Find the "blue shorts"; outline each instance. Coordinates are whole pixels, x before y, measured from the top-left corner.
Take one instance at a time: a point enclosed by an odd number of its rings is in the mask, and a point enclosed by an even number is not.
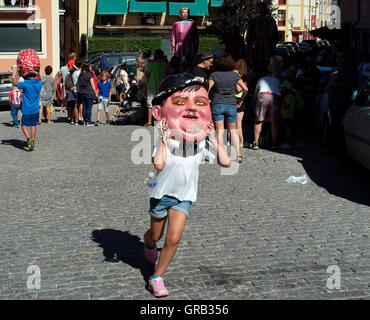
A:
[[[158,218],[162,218],[166,217],[170,208],[174,210],[179,211],[183,213],[188,217],[189,217],[190,209],[192,202],[190,201],[181,201],[174,197],[166,196],[166,195],[161,198],[162,199],[150,198],[150,208],[149,213],[150,213],[152,217]]]
[[[224,120],[228,123],[235,123],[237,120],[237,110],[236,105],[218,104],[212,105],[212,109],[211,107],[212,113],[213,121],[219,121]]]
[[[21,126],[32,127],[36,127],[38,123],[39,117],[39,113],[35,113],[37,114],[22,114],[21,122]]]

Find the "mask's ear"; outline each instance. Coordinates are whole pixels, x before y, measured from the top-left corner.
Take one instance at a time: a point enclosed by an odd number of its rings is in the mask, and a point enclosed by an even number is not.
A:
[[[153,116],[155,120],[159,121],[162,120],[161,109],[162,107],[159,105],[154,105],[152,108],[152,116]]]

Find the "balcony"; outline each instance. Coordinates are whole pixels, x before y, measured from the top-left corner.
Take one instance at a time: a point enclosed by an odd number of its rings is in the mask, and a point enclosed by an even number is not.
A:
[[[27,13],[32,13],[37,10],[37,6],[33,5],[34,0],[25,0],[24,2],[24,6],[21,6],[19,0],[12,3],[12,1],[6,0],[0,0],[0,13],[3,12],[7,12],[14,13],[18,12]]]

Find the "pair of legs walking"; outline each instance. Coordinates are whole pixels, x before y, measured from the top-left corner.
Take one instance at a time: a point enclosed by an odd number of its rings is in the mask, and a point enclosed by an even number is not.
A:
[[[39,119],[38,123],[41,124],[42,118],[43,115],[48,124],[51,123],[51,108],[50,106],[46,106],[41,104],[40,106],[39,115]]]
[[[13,121],[13,125],[14,127],[18,127],[19,126],[18,113],[21,108],[22,107],[18,104],[11,104],[10,109],[11,107],[11,114]]]
[[[155,247],[156,244],[163,236],[167,220],[168,220],[165,242],[160,254],[154,273],[152,277],[158,277],[162,278],[173,258],[174,257],[186,225],[187,217],[185,213],[169,208],[167,217],[159,218],[151,217],[151,225],[144,235],[144,245],[148,247]],[[154,295],[159,296],[167,295],[168,293],[164,287],[165,293],[163,294],[154,292]]]
[[[23,114],[22,117],[21,124],[21,128],[25,137],[26,137],[28,146],[27,147],[27,151],[33,151],[35,148],[35,142],[37,127],[37,123],[39,118],[39,114],[37,113],[35,114]]]
[[[254,143],[258,143],[262,128],[263,121],[256,121],[254,125]],[[271,126],[272,138],[274,144],[277,140],[279,130],[279,126],[277,122],[271,122]]]
[[[241,153],[239,133],[239,130],[237,130],[237,110],[235,105],[217,104],[212,105],[212,115],[215,125],[217,140],[218,144],[222,146],[224,142],[223,138],[224,134],[224,124],[226,120],[227,125],[227,129],[230,134],[231,138],[231,143],[235,146],[237,153],[239,163],[241,163],[243,159]]]

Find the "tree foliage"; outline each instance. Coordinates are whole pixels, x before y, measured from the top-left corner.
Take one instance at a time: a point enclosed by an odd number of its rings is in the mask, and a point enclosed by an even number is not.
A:
[[[231,28],[235,25],[239,27],[240,31],[244,34],[247,29],[250,22],[254,17],[257,9],[257,4],[262,2],[268,5],[270,12],[272,12],[271,5],[272,0],[224,0],[222,7],[220,7],[219,13],[211,18],[212,25],[208,29],[209,32],[217,35],[221,40],[225,41],[230,32]]]

